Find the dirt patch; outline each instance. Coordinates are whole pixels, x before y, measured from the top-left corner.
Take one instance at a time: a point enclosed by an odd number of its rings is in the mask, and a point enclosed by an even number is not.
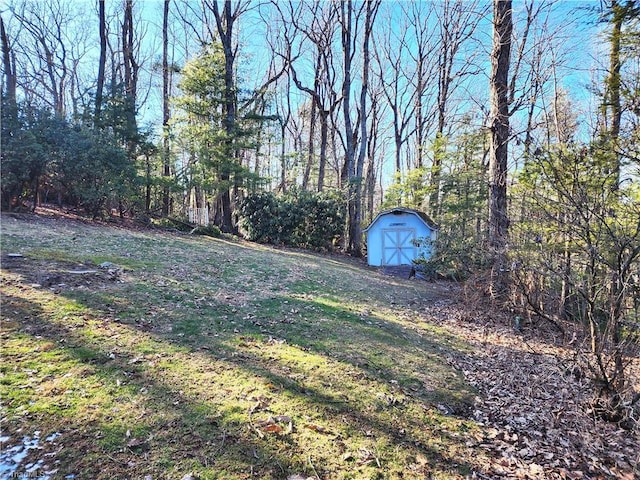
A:
[[[415,272],[414,268],[410,265],[402,265],[398,266],[388,266],[382,267],[380,271],[384,275],[398,277],[407,279],[411,278],[415,276]]]
[[[43,225],[72,225],[95,226],[107,226],[115,228],[124,228],[128,230],[154,230],[153,226],[126,217],[122,218],[114,216],[104,219],[93,219],[77,214],[72,211],[68,211],[54,207],[44,205],[37,208],[35,213],[29,212],[3,212],[2,215],[5,219],[11,218],[22,222]]]
[[[79,263],[36,259],[21,255],[8,253],[2,257],[2,270],[18,275],[19,282],[37,288],[48,288],[57,292],[67,289],[99,290],[112,285],[116,282],[123,282],[124,269],[108,262],[96,266],[91,262]]]

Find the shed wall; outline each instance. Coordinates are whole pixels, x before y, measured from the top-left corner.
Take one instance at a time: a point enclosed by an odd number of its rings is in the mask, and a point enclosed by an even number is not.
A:
[[[411,241],[420,238],[433,238],[433,230],[426,225],[416,214],[404,212],[397,212],[379,216],[375,222],[369,228],[367,232],[367,252],[368,264],[374,266],[411,264],[411,260],[416,259],[422,252],[427,258],[430,254],[428,247],[420,249],[412,245]]]

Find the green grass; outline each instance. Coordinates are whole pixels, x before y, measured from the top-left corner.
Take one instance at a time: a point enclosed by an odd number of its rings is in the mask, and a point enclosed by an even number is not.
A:
[[[192,472],[202,479],[284,479],[293,474],[326,479],[399,478],[463,478],[478,466],[479,453],[467,444],[478,435],[479,425],[462,417],[441,415],[436,405],[443,403],[464,408],[475,394],[444,358],[469,348],[455,336],[424,321],[420,314],[438,294],[427,283],[383,277],[364,265],[297,251],[283,251],[241,242],[147,231],[143,232],[64,221],[26,217],[22,219],[2,218],[2,253],[23,253],[23,260],[2,263],[2,357],[0,387],[4,431],[15,441],[33,431],[61,434],[49,448],[61,476],[75,474],[77,478],[180,478]],[[60,270],[60,266],[107,261],[125,269],[116,282],[99,275],[78,284],[43,289],[31,286],[34,270]]]

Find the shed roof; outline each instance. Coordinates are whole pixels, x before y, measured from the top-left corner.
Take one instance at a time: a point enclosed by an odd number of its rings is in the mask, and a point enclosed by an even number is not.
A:
[[[406,213],[415,215],[428,227],[433,230],[438,230],[440,227],[424,212],[409,208],[405,207],[397,207],[390,209],[379,212],[367,228],[362,231],[366,232],[373,226],[380,217],[388,214],[401,213]]]

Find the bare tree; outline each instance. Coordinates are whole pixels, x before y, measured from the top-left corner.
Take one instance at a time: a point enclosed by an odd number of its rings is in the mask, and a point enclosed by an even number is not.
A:
[[[335,87],[337,80],[334,65],[332,45],[336,31],[336,19],[337,11],[332,4],[320,2],[290,2],[286,4],[282,2],[273,2],[274,8],[279,12],[281,27],[279,34],[284,38],[283,51],[280,55],[286,60],[290,76],[297,88],[311,98],[311,104],[307,159],[302,180],[302,187],[306,189],[310,180],[311,167],[315,162],[316,123],[320,123],[320,150],[318,162],[317,190],[322,191],[324,187],[327,158],[329,119],[341,102]],[[313,71],[311,75],[312,81],[304,81],[309,74],[301,70],[298,61],[303,55],[307,61],[309,56],[302,53],[312,51]],[[285,12],[283,5],[287,8]]]
[[[509,224],[507,208],[507,172],[509,129],[509,106],[508,99],[509,87],[508,83],[509,75],[512,27],[512,0],[493,0],[493,48],[491,54],[491,76],[490,80],[491,106],[491,123],[490,128],[491,136],[489,170],[489,243],[494,256],[492,272],[491,289],[493,295],[500,295],[506,290],[507,278],[506,253],[508,228]]]
[[[414,118],[422,117],[421,107],[421,99],[424,92],[424,70],[426,66],[426,54],[423,49],[423,41],[418,40],[418,50],[415,70],[405,66],[412,63],[407,61],[411,54],[409,44],[410,28],[395,29],[390,26],[381,30],[378,37],[374,37],[374,56],[377,76],[380,82],[384,96],[390,108],[394,144],[395,148],[394,155],[395,172],[399,183],[402,170],[402,154],[404,146],[410,138]],[[398,20],[390,17],[385,23],[391,25]],[[414,89],[412,82],[416,76],[418,85]],[[410,3],[413,9],[419,8],[416,4]]]
[[[293,114],[293,109],[290,95],[287,93],[291,91],[291,75],[286,75],[283,81],[276,80],[273,95],[273,101],[279,129],[280,139],[278,182],[276,189],[282,192],[286,192],[288,187],[288,180],[287,175],[289,168],[287,160],[288,135],[293,136],[294,149],[296,157],[299,151],[297,147],[301,134]],[[268,74],[268,78],[273,78],[279,68],[278,63],[286,66],[290,63],[289,58],[291,36],[295,33],[289,33],[290,23],[285,18],[278,4],[274,4],[279,17],[267,15],[262,19],[267,27],[266,39],[271,55]],[[272,13],[273,9],[267,9],[267,13]]]
[[[163,146],[163,168],[162,173],[163,177],[168,178],[171,176],[170,148],[169,135],[170,106],[169,102],[170,82],[170,70],[168,58],[169,52],[169,41],[168,26],[170,6],[171,0],[164,0],[163,15],[162,38],[162,74],[163,78],[162,83],[162,101],[163,115],[162,119],[163,134],[162,138]],[[171,200],[169,187],[165,186],[163,192],[162,214],[166,216],[170,213],[171,205]]]
[[[35,97],[49,105],[57,115],[64,116],[66,112],[68,92],[66,88],[70,69],[68,52],[69,44],[65,36],[74,15],[69,2],[62,0],[56,0],[44,3],[21,1],[11,5],[12,14],[20,24],[24,32],[19,44],[21,50],[17,60],[20,64],[21,77],[17,79],[26,95]]]
[[[347,0],[339,4],[339,19],[341,30],[341,42],[343,59],[342,108],[344,127],[345,160],[341,176],[343,185],[347,185],[347,250],[356,256],[360,255],[360,239],[355,237],[359,229],[357,222],[355,203],[357,197],[358,181],[356,176],[355,138],[351,113],[352,66],[355,50],[356,37],[353,22],[354,18],[354,6],[352,0]]]
[[[17,83],[15,69],[15,57],[12,51],[12,48],[5,27],[4,21],[0,15],[0,36],[2,51],[2,57],[5,81],[4,85],[7,98],[11,105],[15,106],[16,102],[16,93]]]
[[[381,139],[383,125],[382,124],[385,114],[387,105],[383,101],[384,97],[381,80],[374,77],[368,88],[371,104],[369,115],[367,115],[367,120],[369,124],[369,133],[367,136],[367,158],[365,175],[363,189],[364,209],[363,220],[371,221],[374,215],[376,188],[376,180],[380,174],[382,161],[384,157],[384,153],[379,151],[384,149],[384,144]]]
[[[345,143],[345,161],[342,175],[343,183],[347,183],[352,171],[355,171],[355,145],[351,114],[351,104],[352,72],[351,68],[354,55],[355,45],[355,41],[352,27],[353,23],[354,7],[352,1],[348,0],[345,2],[341,2],[339,7],[339,19],[341,30],[341,41],[343,61],[342,104],[342,110],[344,123]]]
[[[124,16],[121,30],[122,50],[122,55],[124,71],[124,92],[126,105],[125,112],[126,127],[127,131],[129,156],[133,159],[138,128],[136,115],[138,86],[138,78],[140,66],[138,63],[136,54],[133,9],[133,0],[125,0],[124,7]]]
[[[509,113],[510,117],[520,110],[526,108],[526,125],[524,129],[524,156],[525,160],[530,157],[534,131],[537,126],[535,122],[535,114],[540,102],[544,100],[545,87],[556,73],[561,64],[559,50],[555,43],[560,39],[559,31],[550,29],[547,18],[551,14],[552,2],[545,0],[540,1],[529,0],[524,3],[524,22],[521,26],[521,30],[514,34],[512,39],[514,55],[512,61],[513,67],[510,72],[509,89]],[[518,24],[523,22],[516,22],[514,30],[518,29]],[[563,28],[571,22],[563,22]],[[512,136],[518,135],[517,130]]]
[[[415,54],[410,54],[415,65],[415,95],[414,99],[415,109],[415,141],[416,155],[415,168],[422,168],[425,161],[425,141],[429,124],[433,114],[425,103],[425,96],[428,92],[434,63],[430,61],[437,47],[437,42],[433,41],[435,31],[430,25],[430,19],[434,9],[432,3],[416,2],[409,2],[410,8],[406,13],[409,19],[415,43]]]
[[[477,3],[460,0],[441,3],[441,9],[435,11],[438,18],[439,38],[437,80],[437,100],[436,104],[437,122],[435,149],[431,166],[430,189],[431,193],[429,201],[430,210],[437,214],[439,208],[440,184],[444,144],[438,140],[447,136],[446,126],[451,122],[450,107],[450,99],[460,80],[470,74],[477,73],[477,68],[473,65],[472,56],[466,54],[466,60],[461,63],[460,59],[463,49],[472,37],[482,16]]]
[[[103,98],[103,92],[105,80],[106,55],[107,53],[107,30],[105,8],[105,0],[98,0],[99,18],[100,55],[99,56],[97,83],[96,88],[94,122],[99,125],[100,121]]]
[[[355,256],[362,256],[362,228],[361,224],[362,206],[362,178],[367,139],[366,120],[367,111],[366,106],[366,99],[368,95],[368,82],[370,58],[369,45],[375,19],[380,4],[379,0],[367,0],[356,13],[352,2],[349,0],[340,4],[339,18],[341,29],[341,41],[343,57],[343,70],[342,107],[344,119],[345,160],[342,178],[348,186],[347,202],[348,206],[348,251]],[[358,112],[358,119],[354,128],[351,116],[352,65],[356,49],[358,22],[364,10],[364,19],[362,45],[363,71]],[[356,141],[361,141],[359,150],[356,155]],[[360,132],[360,139],[356,137],[358,127]]]
[[[360,94],[360,114],[361,118],[360,123],[360,147],[356,163],[355,175],[356,185],[354,204],[354,216],[353,223],[355,224],[353,230],[354,241],[349,242],[353,245],[352,249],[358,256],[362,254],[362,248],[361,244],[362,236],[362,211],[363,171],[364,163],[367,153],[368,145],[367,100],[369,94],[370,52],[369,48],[375,20],[381,1],[382,0],[366,0],[366,7],[363,33],[362,48],[363,65],[362,66],[362,84]]]
[[[281,142],[279,155],[280,159],[280,180],[278,186],[278,190],[285,192],[287,191],[287,160],[286,143],[287,127],[292,123],[292,110],[289,96],[287,94],[285,103],[283,104],[279,102],[276,105],[278,119],[280,130],[280,136]]]

